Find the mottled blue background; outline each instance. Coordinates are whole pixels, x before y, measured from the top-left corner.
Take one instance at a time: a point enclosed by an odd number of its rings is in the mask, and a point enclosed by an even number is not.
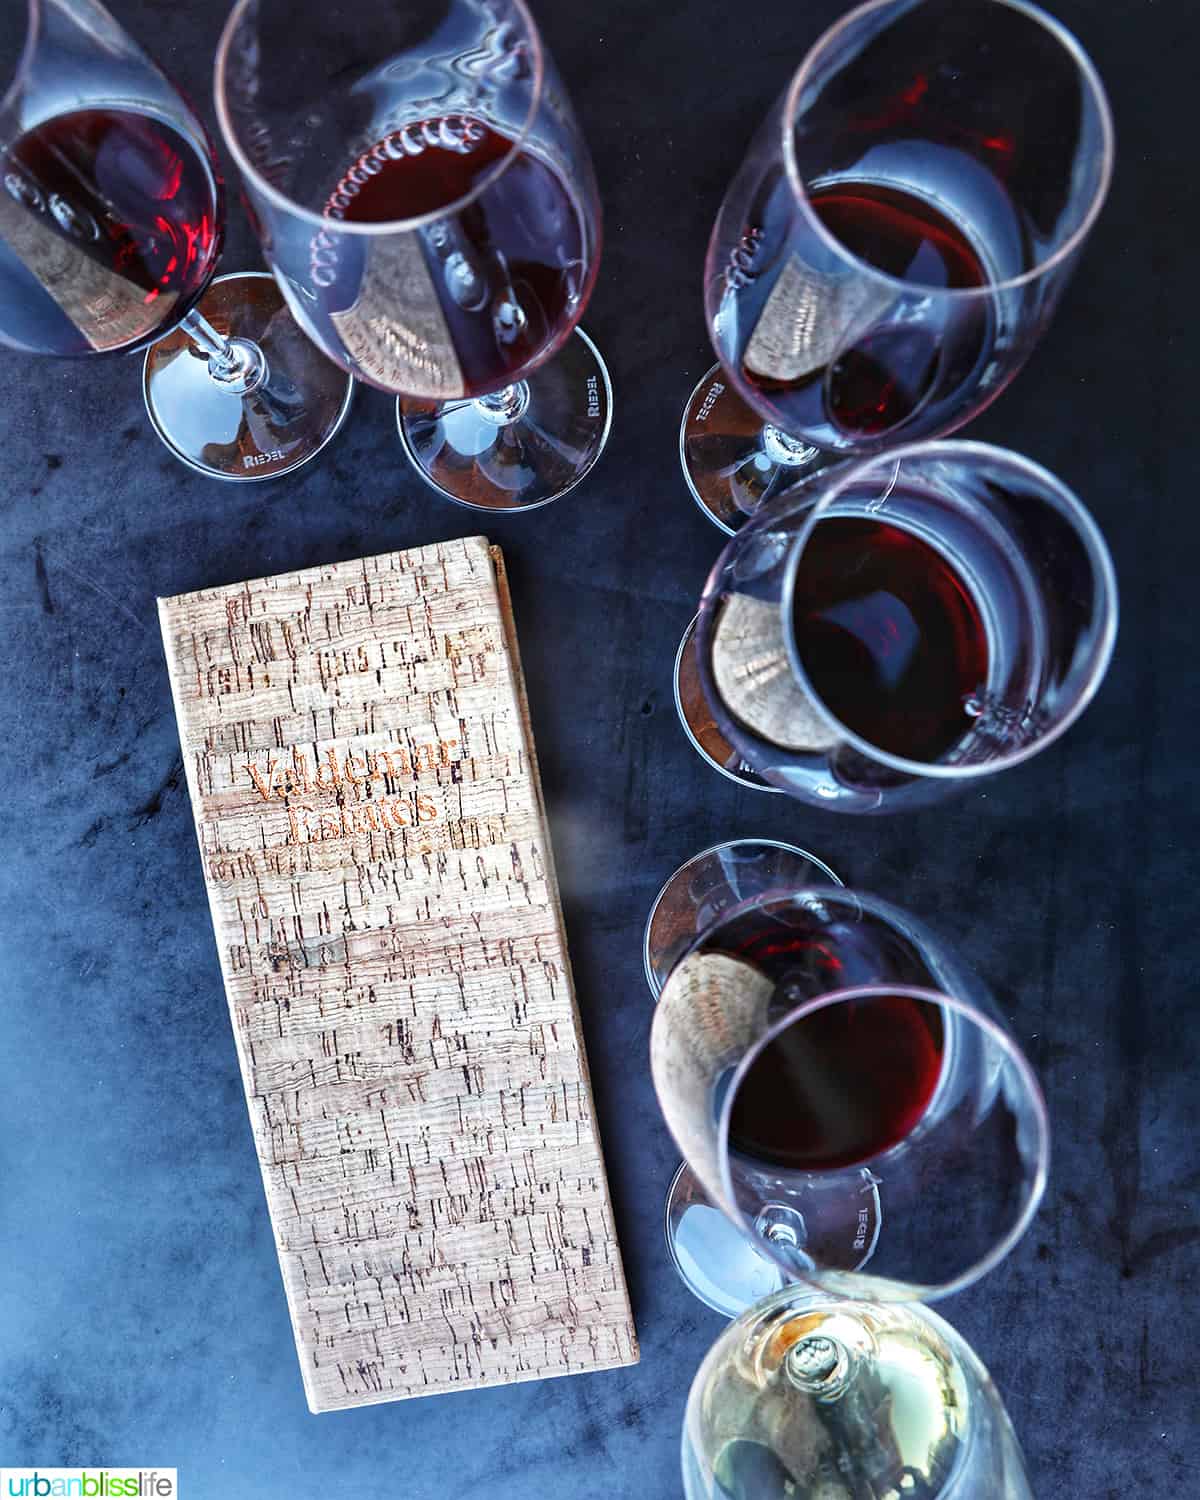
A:
[[[995,986],[1045,1082],[1057,1134],[1051,1189],[1034,1229],[999,1271],[940,1309],[973,1341],[1007,1397],[1041,1498],[1198,1495],[1197,1128],[1195,635],[1200,527],[1196,465],[1196,24],[1186,0],[1064,0],[1056,7],[1093,53],[1114,95],[1121,151],[1114,193],[1055,324],[1025,373],[970,434],[1010,444],[1055,469],[1092,505],[1117,557],[1125,615],[1114,670],[1086,719],[1037,761],[937,810],[882,821],[843,821],[718,779],[686,745],[673,716],[669,664],[719,540],[686,495],[675,457],[680,404],[710,361],[698,294],[702,249],[722,190],[767,104],[839,4],[542,0],[538,9],[591,141],[607,207],[607,252],[587,325],[609,359],[616,391],[615,431],[603,465],[561,506],[488,526],[508,557],[607,1157],[644,1356],[637,1369],[311,1417],[306,1410],[251,1141],[201,878],[154,610],[153,596],[478,531],[475,517],[439,501],[404,467],[384,396],[364,391],[338,443],[312,468],[276,484],[230,488],[185,471],[161,449],[143,414],[136,361],[57,364],[0,355],[0,625],[6,650],[0,709],[0,1464],[178,1465],[186,1500],[279,1500],[282,1495],[600,1499],[678,1496],[677,1436],[689,1378],[722,1325],[674,1281],[660,1235],[662,1195],[676,1161],[651,1094],[639,939],[647,903],[676,863],[717,838],[766,833],[809,844],[850,880],[896,898],[955,938]],[[209,70],[224,4],[114,0],[114,10],[176,73],[211,120]],[[260,264],[236,205],[225,269]]]

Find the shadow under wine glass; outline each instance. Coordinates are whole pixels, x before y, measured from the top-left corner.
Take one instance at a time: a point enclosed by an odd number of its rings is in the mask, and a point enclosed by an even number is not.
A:
[[[816,806],[849,813],[880,813],[931,802],[977,779],[1020,764],[1048,747],[1080,717],[1102,682],[1114,649],[1118,615],[1115,573],[1105,541],[1083,504],[1053,474],[1017,454],[974,442],[937,441],[903,447],[820,474],[766,504],[726,545],[706,585],[696,629],[696,667],[716,727],[743,764],[768,783]]]
[[[727,910],[707,926],[665,979],[652,1020],[651,1064],[660,1107],[686,1162],[668,1197],[667,1230],[672,1257],[687,1286],[711,1306],[729,1316],[785,1282],[805,1281],[840,1295],[880,1300],[935,1300],[967,1287],[1003,1259],[1026,1230],[1045,1189],[1050,1133],[1045,1104],[1031,1068],[980,981],[928,930],[890,903],[836,886],[766,893]]]
[[[696,385],[680,426],[680,457],[689,489],[705,514],[727,533],[798,479],[855,454],[953,432],[995,399],[1017,373],[1049,321],[1109,189],[1114,151],[1111,112],[1097,71],[1072,35],[1056,20],[1026,0],[872,0],[845,15],[814,44],[755,138],[717,213],[705,269],[705,308],[718,364]]]
[[[301,337],[270,279],[259,272],[213,277],[222,243],[225,201],[210,141],[197,116],[155,63],[96,0],[28,0],[27,15],[16,5],[6,11],[4,42],[16,52],[15,26],[25,22],[19,65],[0,106],[0,342],[22,353],[68,356],[124,353],[144,348],[143,387],[148,414],[165,445],[186,464],[214,478],[257,481],[289,472],[316,455],[339,428],[349,408],[352,382]]]
[[[480,509],[531,509],[567,494],[588,473],[605,446],[611,418],[611,385],[600,353],[577,325],[593,288],[600,252],[600,202],[586,146],[536,25],[521,0],[418,0],[355,11],[350,21],[338,6],[313,11],[297,26],[291,0],[238,0],[224,29],[217,55],[216,98],[221,130],[241,172],[265,255],[298,321],[321,349],[361,380],[397,394],[397,422],[405,452],[423,478],[447,498]]]

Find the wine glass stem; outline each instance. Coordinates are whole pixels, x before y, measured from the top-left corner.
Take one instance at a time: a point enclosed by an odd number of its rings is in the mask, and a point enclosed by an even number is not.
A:
[[[787,434],[773,425],[767,424],[761,430],[761,441],[763,450],[772,462],[784,467],[801,467],[813,461],[820,453],[819,449]]]
[[[182,321],[180,326],[199,350],[208,356],[208,372],[213,381],[232,394],[250,394],[265,384],[269,373],[266,359],[260,347],[251,340],[243,338],[228,339],[223,335],[196,310],[192,310]]]
[[[528,407],[530,396],[527,382],[521,381],[474,400],[472,404],[480,417],[496,426],[507,426],[520,419]]]

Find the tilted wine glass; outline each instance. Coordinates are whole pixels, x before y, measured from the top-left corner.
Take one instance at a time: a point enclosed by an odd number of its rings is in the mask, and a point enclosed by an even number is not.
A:
[[[156,64],[96,0],[30,0],[16,73],[0,104],[0,342],[21,353],[95,356],[147,348],[142,382],[148,413],[166,446],[191,467],[219,479],[260,480],[288,472],[314,456],[336,432],[347,412],[352,388],[345,375],[301,338],[269,277],[252,272],[214,278],[224,227],[224,201],[211,144],[200,120]],[[6,31],[23,21],[16,6],[5,13]]]
[[[719,1336],[694,1377],[686,1409],[681,1452],[685,1500],[804,1500],[1033,1500],[1020,1447],[1000,1396],[978,1356],[951,1326],[926,1307],[842,1299],[794,1285],[752,1306]]]
[[[315,10],[298,26],[290,0],[238,0],[221,37],[216,70],[217,115],[254,210],[264,253],[298,319],[315,342],[356,376],[398,396],[397,417],[402,444],[420,474],[445,496],[478,509],[528,509],[558,498],[584,478],[605,445],[611,415],[610,379],[595,347],[577,326],[593,286],[600,250],[600,205],[587,149],[537,27],[521,0],[410,0],[357,12],[351,25],[337,9]]]
[[[679,1274],[700,1298],[729,1316],[786,1280],[804,1280],[844,1296],[934,1300],[969,1285],[1003,1258],[1026,1230],[1045,1189],[1050,1134],[1044,1101],[1027,1061],[979,978],[926,926],[881,898],[828,884],[765,892],[722,911],[700,929],[663,981],[652,1023],[651,1064],[659,1105],[686,1163],[668,1195],[667,1236]]]
[[[704,699],[718,730],[742,762],[764,781],[816,806],[853,813],[887,812],[928,802],[1026,760],[1053,743],[1083,712],[1103,680],[1115,643],[1118,609],[1114,568],[1103,538],[1081,502],[1054,475],[1020,455],[978,443],[936,441],[906,446],[819,474],[768,502],[727,544],[706,584],[696,631],[696,667]]]
[[[872,0],[845,16],[815,42],[755,138],[716,216],[704,276],[705,309],[719,364],[700,380],[686,408],[680,432],[681,462],[692,495],[718,527],[731,533],[765,500],[828,463],[958,429],[998,395],[1019,369],[1047,325],[1106,195],[1113,161],[1113,127],[1104,89],[1089,58],[1062,24],[1025,0]]]

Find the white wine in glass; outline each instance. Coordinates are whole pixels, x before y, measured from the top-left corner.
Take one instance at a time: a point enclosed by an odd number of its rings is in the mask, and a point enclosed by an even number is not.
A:
[[[1032,1500],[1021,1451],[999,1395],[979,1358],[951,1327],[925,1307],[834,1298],[810,1288],[790,1287],[751,1307],[722,1334],[698,1370],[689,1398],[681,1447],[686,1500],[1003,1500]]]

